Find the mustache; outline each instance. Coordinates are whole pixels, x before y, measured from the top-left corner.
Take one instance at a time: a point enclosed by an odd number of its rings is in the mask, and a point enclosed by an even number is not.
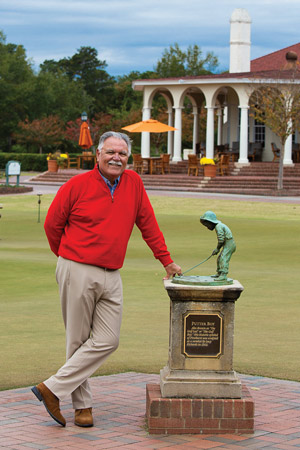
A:
[[[111,165],[122,166],[122,163],[120,162],[115,161],[111,161],[107,164]]]

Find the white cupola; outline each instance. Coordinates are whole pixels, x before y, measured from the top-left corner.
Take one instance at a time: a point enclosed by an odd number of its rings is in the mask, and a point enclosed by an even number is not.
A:
[[[250,51],[251,43],[250,39],[251,25],[251,19],[247,10],[245,9],[235,9],[231,15],[230,24],[230,67],[229,72],[233,73],[250,72]]]

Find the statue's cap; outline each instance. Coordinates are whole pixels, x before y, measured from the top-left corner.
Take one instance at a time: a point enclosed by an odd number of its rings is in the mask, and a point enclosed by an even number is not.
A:
[[[217,224],[219,223],[219,219],[218,221],[216,215],[214,212],[210,211],[206,211],[200,218],[200,221],[203,220],[211,222],[215,224]]]

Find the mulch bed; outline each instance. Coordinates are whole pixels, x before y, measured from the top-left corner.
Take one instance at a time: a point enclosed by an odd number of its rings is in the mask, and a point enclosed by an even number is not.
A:
[[[0,195],[11,194],[19,194],[33,191],[33,188],[31,187],[19,186],[6,186],[0,185]]]

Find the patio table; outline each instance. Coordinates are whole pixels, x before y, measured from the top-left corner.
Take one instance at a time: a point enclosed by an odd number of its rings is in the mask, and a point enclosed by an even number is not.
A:
[[[161,160],[161,157],[143,157],[142,159],[147,162],[148,166],[148,173],[152,175],[153,174],[154,162],[158,160]]]

